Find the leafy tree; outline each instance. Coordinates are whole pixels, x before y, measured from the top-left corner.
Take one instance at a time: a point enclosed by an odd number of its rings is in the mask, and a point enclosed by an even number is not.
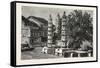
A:
[[[93,39],[92,40],[93,33],[93,29],[92,18],[91,14],[87,13],[89,12],[84,12],[80,10],[75,10],[69,14],[68,17],[68,22],[66,26],[67,26],[67,30],[70,31],[68,35],[70,38],[73,38],[73,42],[71,42],[69,47],[76,48],[74,49],[80,48],[80,44],[81,44],[83,43],[81,42],[86,40],[92,43]]]

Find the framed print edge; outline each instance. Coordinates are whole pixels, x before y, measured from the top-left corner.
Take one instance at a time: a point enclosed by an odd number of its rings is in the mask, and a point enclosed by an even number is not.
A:
[[[11,25],[10,29],[11,27],[10,31],[11,29],[11,33],[10,36],[11,34],[10,38],[11,37],[10,41],[11,43],[11,47],[10,54],[11,52],[10,57],[10,65],[15,67],[16,65],[16,3],[15,2],[11,2],[10,4],[11,8],[10,6],[11,16]]]
[[[15,67],[24,66],[32,66],[43,65],[47,65],[60,64],[65,64],[74,63],[78,63],[91,62],[97,62],[98,60],[98,7],[97,6],[83,5],[79,5],[67,4],[63,4],[49,3],[44,3],[34,2],[30,2],[18,1],[15,1],[11,2],[11,42],[10,40],[11,44],[11,61],[10,59],[11,63],[10,65]],[[17,57],[17,53],[18,55],[17,50],[17,44],[16,40],[17,42],[16,35],[17,37],[16,33],[17,34],[16,30],[19,29],[15,27],[17,27],[17,21],[16,23],[17,19],[16,15],[17,16],[16,10],[17,12],[16,8],[17,10],[16,4],[19,3],[27,3],[31,4],[29,3],[34,4],[39,4],[43,5],[41,4],[46,5],[59,5],[68,6],[72,6],[85,7],[92,7],[96,8],[96,60],[85,61],[81,61],[69,62],[64,62],[54,63],[50,63],[36,64],[20,64],[22,65],[18,64],[17,63],[17,59],[18,61]]]
[[[98,6],[96,6],[96,50],[97,48],[96,53],[96,60],[98,63]]]

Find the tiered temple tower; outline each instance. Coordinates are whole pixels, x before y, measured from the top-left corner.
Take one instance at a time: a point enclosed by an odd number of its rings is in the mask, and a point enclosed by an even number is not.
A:
[[[62,17],[62,25],[61,23],[62,27],[61,30],[61,34],[62,46],[66,46],[66,24],[67,20],[66,17],[67,19],[65,11]]]
[[[49,15],[48,24],[48,45],[46,46],[51,47],[52,45],[52,27],[53,23],[52,25],[52,19],[51,15]]]
[[[58,35],[59,36],[58,39],[61,40],[61,19],[59,13],[58,14],[56,20],[56,32]]]

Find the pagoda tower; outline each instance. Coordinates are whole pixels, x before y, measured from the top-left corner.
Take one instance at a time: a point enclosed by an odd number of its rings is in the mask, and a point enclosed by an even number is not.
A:
[[[52,45],[52,28],[53,24],[52,23],[52,19],[51,15],[49,15],[48,24],[48,44],[47,42],[48,45],[46,46],[51,47]]]
[[[66,26],[67,18],[66,20],[67,16],[66,18],[66,12],[64,12],[62,17],[61,30],[61,36],[62,46],[66,46]]]
[[[57,14],[56,23],[56,32],[58,35],[59,36],[58,39],[61,40],[61,19],[59,13]]]

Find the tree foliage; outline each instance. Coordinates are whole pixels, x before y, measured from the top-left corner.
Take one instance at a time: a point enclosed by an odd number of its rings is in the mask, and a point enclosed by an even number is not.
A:
[[[66,26],[67,28],[70,32],[69,37],[72,38],[73,38],[73,42],[69,44],[71,45],[69,47],[79,48],[81,46],[79,45],[83,43],[81,42],[86,40],[92,43],[93,39],[92,40],[93,32],[93,26],[91,13],[90,15],[88,12],[84,12],[80,10],[75,10],[69,14],[68,17],[68,22]]]

